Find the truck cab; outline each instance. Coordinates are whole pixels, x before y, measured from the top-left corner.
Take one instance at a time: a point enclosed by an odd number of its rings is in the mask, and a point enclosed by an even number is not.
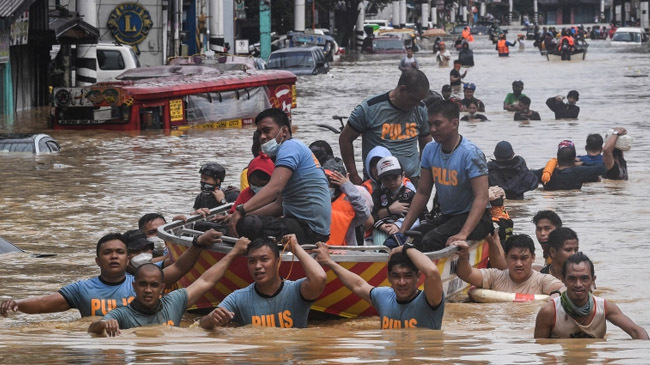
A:
[[[131,47],[124,45],[113,43],[99,43],[96,45],[97,51],[97,82],[114,80],[116,76],[127,70],[140,67],[139,59]],[[54,60],[55,68],[61,69],[62,61],[59,60],[62,58],[59,45],[54,45],[51,52],[51,59]],[[71,56],[70,60],[72,77],[72,85],[75,84],[76,45],[71,45]],[[60,86],[53,82],[54,87]]]

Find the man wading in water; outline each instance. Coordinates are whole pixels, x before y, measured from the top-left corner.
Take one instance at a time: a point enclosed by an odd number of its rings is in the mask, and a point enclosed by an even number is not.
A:
[[[634,339],[640,339],[649,340],[648,333],[623,313],[618,306],[599,297],[593,296],[591,291],[596,279],[593,262],[580,251],[567,259],[562,270],[563,279],[567,289],[562,295],[551,300],[537,314],[534,336],[536,338],[604,338],[606,331],[606,320],[621,328]]]

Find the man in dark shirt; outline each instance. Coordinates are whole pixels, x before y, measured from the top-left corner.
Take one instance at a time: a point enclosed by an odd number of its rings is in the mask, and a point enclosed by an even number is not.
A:
[[[549,181],[543,184],[545,190],[564,190],[581,189],[582,183],[592,181],[599,176],[605,173],[606,169],[604,165],[586,166],[578,166],[575,164],[576,154],[575,147],[571,141],[564,141],[560,145],[557,154],[557,167],[554,169]],[[536,175],[541,178],[544,169],[535,170]]]
[[[456,60],[454,62],[454,67],[450,72],[450,84],[452,87],[458,87],[460,90],[461,80],[466,76],[467,72],[466,70],[463,74],[460,73],[461,63],[460,61]]]
[[[515,112],[514,116],[514,120],[516,121],[539,120],[541,120],[539,113],[530,109],[531,99],[526,96],[521,96],[519,99],[519,103],[522,109]]]
[[[573,118],[574,119],[578,118],[578,115],[581,109],[575,104],[579,99],[579,93],[575,90],[571,90],[567,95],[567,99],[568,103],[563,103],[563,96],[558,96],[547,99],[546,104],[555,114],[555,119]]]

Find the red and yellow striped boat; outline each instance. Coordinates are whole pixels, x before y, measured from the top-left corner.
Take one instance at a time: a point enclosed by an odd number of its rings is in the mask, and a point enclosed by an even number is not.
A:
[[[359,275],[373,286],[389,286],[387,275],[387,264],[390,249],[384,246],[342,246],[332,248],[331,257],[347,269]],[[326,266],[327,284],[323,293],[312,305],[311,309],[343,317],[373,316],[377,313],[369,303],[355,295],[340,282],[332,271]],[[199,309],[216,307],[228,294],[237,289],[248,286],[252,281],[248,271],[246,257],[240,257],[234,261],[218,284],[196,303],[195,308]],[[177,221],[159,227],[158,235],[165,240],[172,260],[177,259],[191,244],[193,237],[201,233],[193,229],[194,223],[205,220],[202,216],[193,216],[185,222]],[[444,288],[447,298],[467,288],[467,284],[458,278],[455,273],[457,257],[455,247],[450,247],[440,251],[425,254],[436,263],[442,277]],[[179,287],[186,287],[195,280],[206,270],[227,254],[232,247],[231,239],[224,237],[225,243],[215,245],[203,251],[193,269],[178,282]],[[280,270],[281,277],[295,280],[305,276],[302,265],[291,253],[284,253]],[[488,243],[484,240],[472,244],[470,250],[470,261],[475,267],[482,268],[487,267],[488,255]],[[219,207],[211,211],[218,214],[228,208]],[[423,286],[423,276],[420,280],[420,285]]]

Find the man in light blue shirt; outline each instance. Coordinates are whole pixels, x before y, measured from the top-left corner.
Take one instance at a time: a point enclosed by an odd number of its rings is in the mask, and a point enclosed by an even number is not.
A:
[[[229,219],[230,231],[253,239],[270,236],[279,237],[292,233],[296,235],[301,245],[328,240],[330,232],[331,212],[331,205],[328,181],[323,171],[309,148],[301,142],[292,138],[291,125],[287,116],[281,109],[271,108],[260,113],[255,120],[260,136],[261,150],[265,153],[275,159],[275,167],[269,183],[244,204],[239,204]]]
[[[323,265],[328,266],[348,289],[363,299],[371,303],[380,316],[380,325],[382,329],[419,328],[440,329],[444,312],[444,296],[441,277],[436,266],[428,257],[408,243],[393,249],[388,264],[388,277],[391,287],[374,287],[359,276],[338,264],[330,257],[327,246],[321,242],[318,246],[316,260]],[[424,290],[420,291],[417,287],[422,273],[424,276]]]

